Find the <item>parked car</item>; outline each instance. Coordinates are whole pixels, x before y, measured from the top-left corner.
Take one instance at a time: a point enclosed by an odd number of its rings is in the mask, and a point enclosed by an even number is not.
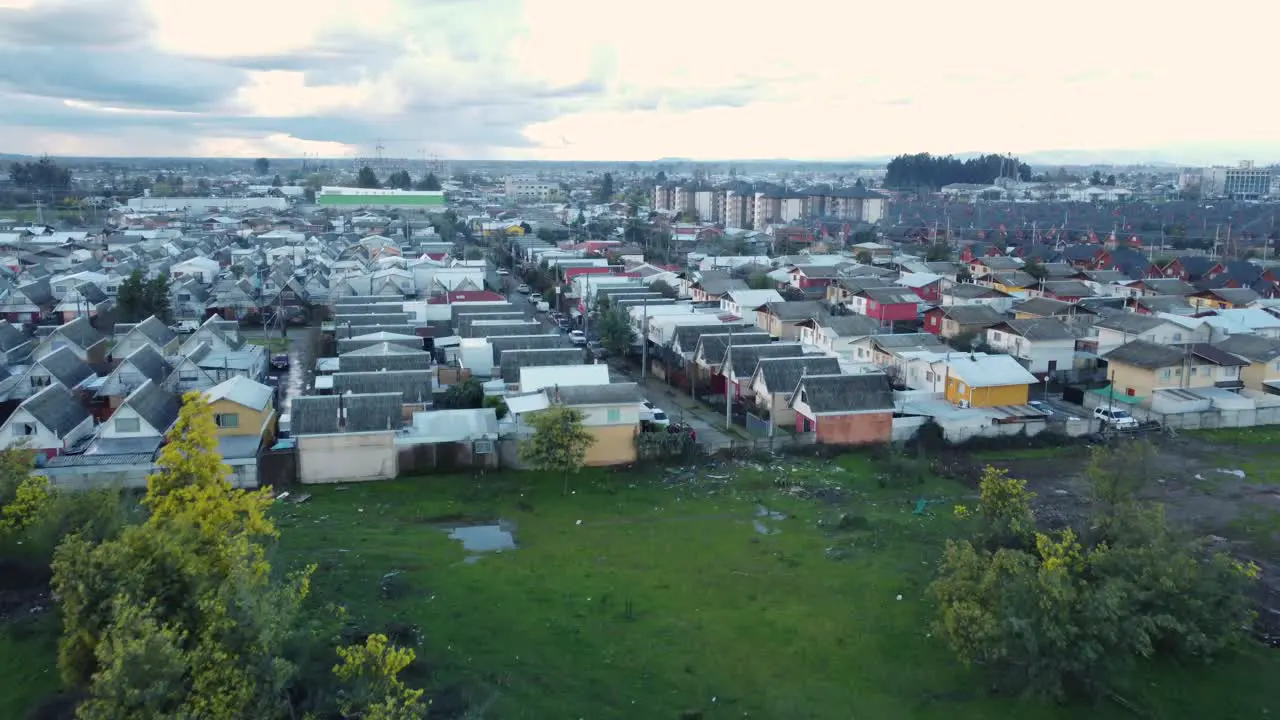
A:
[[[500,268],[496,270],[496,275],[501,276],[508,276],[510,273],[507,269]]]
[[[561,317],[557,322],[557,326],[563,331],[567,331],[571,328],[570,323],[567,318]]]
[[[1028,401],[1028,405],[1042,412],[1047,416],[1053,416],[1054,412],[1047,403],[1039,400]]]
[[[270,364],[273,369],[280,370],[288,370],[290,366],[290,359],[288,353],[280,353],[272,356],[270,360]]]
[[[530,294],[531,290],[530,286],[522,283],[523,284],[518,285],[516,289],[517,292],[523,294]]]
[[[670,424],[670,420],[666,413],[648,400],[644,400],[641,404],[640,413],[640,418],[642,422],[649,422],[656,426],[664,427]]]
[[[539,293],[533,293],[529,295],[529,302],[535,304],[542,302],[542,295]]]
[[[171,325],[169,329],[178,334],[188,334],[196,332],[199,328],[199,323],[192,320],[180,320]]]
[[[1125,410],[1112,407],[1100,406],[1094,409],[1094,418],[1100,421],[1104,427],[1110,426],[1120,430],[1135,429],[1139,425],[1138,421]]]
[[[570,342],[576,345],[585,345],[587,341],[585,333],[580,330],[572,330],[569,334]]]

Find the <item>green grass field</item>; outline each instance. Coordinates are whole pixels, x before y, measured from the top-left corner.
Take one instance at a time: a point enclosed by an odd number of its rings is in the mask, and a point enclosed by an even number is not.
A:
[[[974,718],[1133,718],[1134,712],[1115,703],[1066,707],[989,695],[987,678],[958,664],[929,630],[933,609],[925,591],[944,538],[956,530],[950,508],[970,490],[941,481],[923,487],[881,488],[869,461],[851,456],[835,461],[706,469],[691,483],[654,469],[647,474],[588,471],[575,479],[576,493],[562,497],[560,478],[528,473],[493,475],[486,478],[428,477],[365,485],[307,488],[311,501],[277,508],[283,538],[275,557],[279,568],[319,562],[313,584],[316,601],[342,602],[362,629],[418,638],[414,681],[424,685],[442,710],[463,702],[486,707],[490,718],[674,718],[689,710],[708,718]],[[1115,682],[1119,694],[1149,718],[1255,718],[1280,709],[1268,679],[1280,669],[1280,655],[1259,649],[1243,651],[1209,666],[1157,668]],[[443,529],[451,524],[499,520],[513,524],[518,549],[473,558]],[[920,498],[936,501],[921,516],[913,513]]]
[[[20,618],[0,623],[0,717],[20,719],[41,701],[57,693],[61,685],[56,665],[57,637],[60,627],[54,612],[46,611],[36,618]]]

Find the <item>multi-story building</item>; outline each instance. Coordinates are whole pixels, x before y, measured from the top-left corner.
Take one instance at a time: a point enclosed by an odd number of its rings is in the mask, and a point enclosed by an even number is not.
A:
[[[656,211],[669,211],[674,209],[675,197],[675,187],[672,185],[664,185],[660,184],[654,186],[653,193],[653,206]]]
[[[1257,200],[1269,196],[1272,191],[1272,170],[1265,168],[1256,168],[1252,161],[1242,161],[1236,168],[1220,167],[1205,168],[1202,173],[1201,190],[1205,197],[1224,197],[1240,200]]]
[[[559,185],[554,182],[533,178],[526,178],[507,176],[505,180],[505,192],[508,199],[544,202],[554,199],[559,193]]]

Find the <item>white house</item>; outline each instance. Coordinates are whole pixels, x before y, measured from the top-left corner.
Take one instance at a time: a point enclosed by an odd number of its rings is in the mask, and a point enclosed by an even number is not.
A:
[[[986,330],[986,342],[989,347],[1014,357],[1030,372],[1037,375],[1073,369],[1075,356],[1075,336],[1066,324],[1056,318],[1007,320]]]
[[[100,437],[104,439],[143,438],[162,438],[178,418],[179,406],[176,397],[148,379],[130,394],[123,403],[102,426]]]
[[[47,387],[24,401],[0,428],[0,447],[9,448],[21,444],[49,457],[60,454],[91,434],[94,428],[93,419],[87,409],[79,403],[69,390],[58,383]]]
[[[206,257],[198,256],[173,264],[170,269],[171,276],[176,279],[191,277],[198,279],[202,284],[209,285],[217,278],[221,269],[220,264],[216,260]]]

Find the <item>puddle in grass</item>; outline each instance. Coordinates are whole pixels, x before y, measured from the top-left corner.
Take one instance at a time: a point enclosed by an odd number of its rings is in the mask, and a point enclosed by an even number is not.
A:
[[[495,524],[468,525],[443,528],[449,533],[449,537],[462,543],[463,548],[471,554],[463,560],[466,564],[476,563],[487,553],[498,553],[518,548],[514,535],[515,527],[513,523],[501,521]]]
[[[756,519],[753,520],[753,525],[757,533],[764,535],[770,535],[782,532],[778,529],[769,527],[762,520],[782,520],[786,518],[785,514],[775,511],[771,511],[763,505],[758,505],[756,511]]]

